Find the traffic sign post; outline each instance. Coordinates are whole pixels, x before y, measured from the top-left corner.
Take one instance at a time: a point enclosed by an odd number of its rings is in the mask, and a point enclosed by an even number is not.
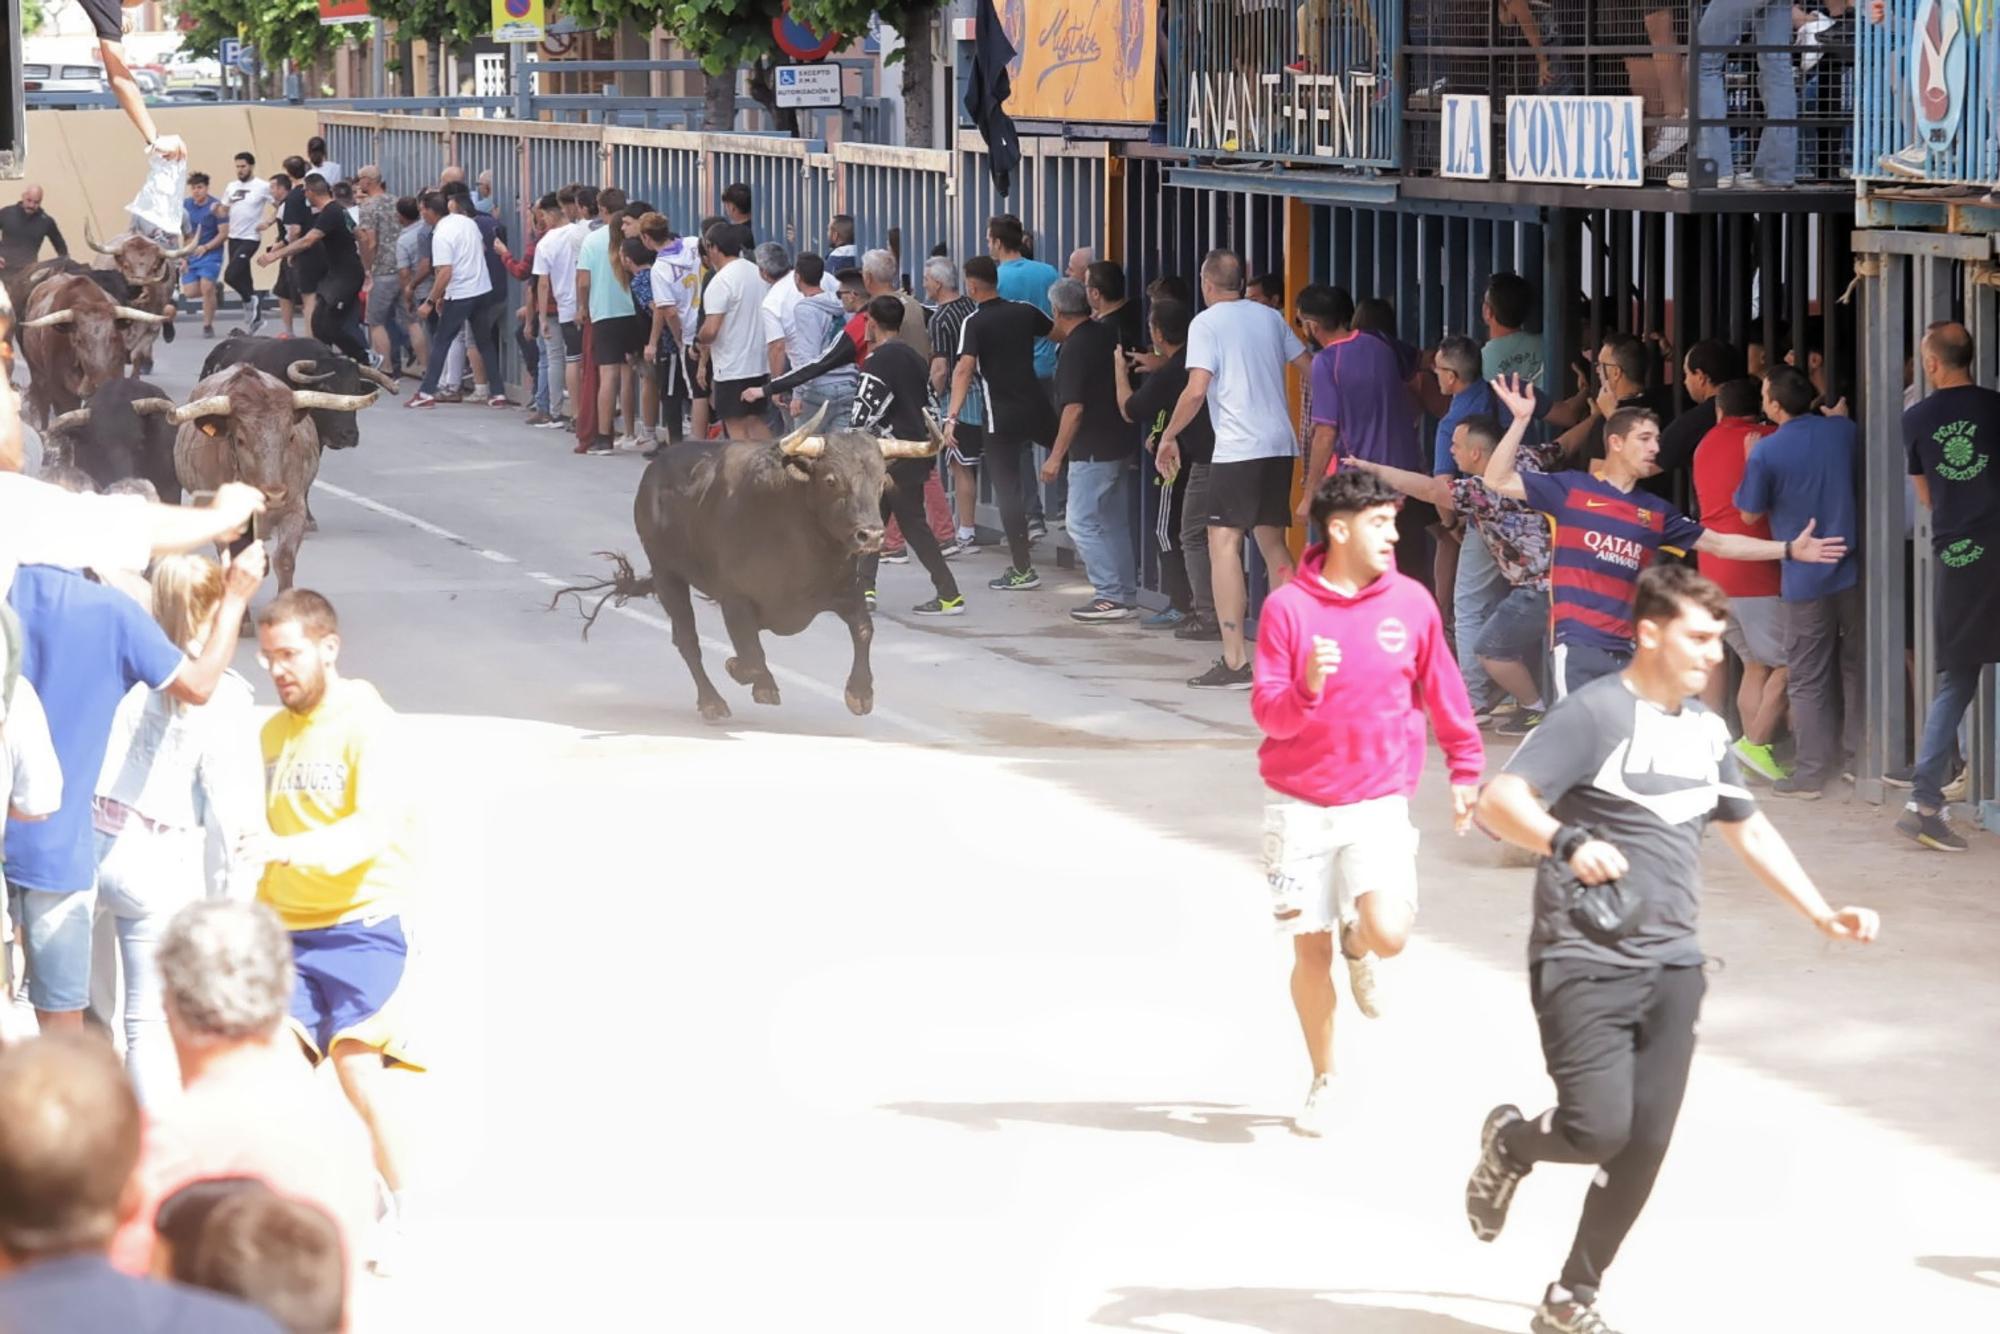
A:
[[[842,80],[840,67],[833,64],[816,64],[781,66],[776,67],[775,104],[780,109],[837,108],[842,104]]]

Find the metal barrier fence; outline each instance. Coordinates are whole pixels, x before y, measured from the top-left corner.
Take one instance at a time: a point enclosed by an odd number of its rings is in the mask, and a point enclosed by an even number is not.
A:
[[[898,255],[908,289],[921,293],[923,263],[935,246],[943,245],[956,262],[970,252],[951,249],[952,195],[950,178],[951,154],[940,150],[907,149],[863,144],[837,144],[833,149],[829,183],[837,170],[846,188],[842,211],[854,218],[859,249],[887,248]]]
[[[621,185],[631,196],[652,202],[681,233],[696,233],[702,216],[711,211],[704,202],[702,142],[700,135],[681,131],[640,131],[608,128],[604,133],[604,162],[597,172]],[[589,179],[594,183],[600,178],[594,173]]]
[[[795,139],[741,135],[705,135],[708,196],[718,207],[721,192],[729,183],[744,182],[752,188],[752,228],[761,240],[778,240],[794,251],[810,239],[815,249],[830,220],[832,192],[823,144]]]
[[[1079,246],[1102,246],[1108,233],[1111,153],[1109,143],[1066,143],[1044,138],[1020,140],[1022,155],[1009,195],[1001,196],[994,186],[983,141],[973,132],[963,132],[955,158],[957,213],[950,246],[955,259],[985,252],[988,219],[1008,212],[1020,217],[1032,238],[1035,256],[1062,269],[1071,250]]]
[[[1866,624],[1864,731],[1857,775],[1861,795],[1877,803],[1888,798],[1881,775],[1912,762],[1926,711],[1935,693],[1935,569],[1930,513],[1916,506],[1914,528],[1906,522],[1901,396],[1878,392],[1869,400],[1862,424],[1866,449],[1863,481]],[[2000,260],[1992,237],[1863,231],[1853,235],[1862,308],[1864,380],[1876,386],[1898,385],[1910,366],[1918,394],[1925,391],[1921,358],[1912,355],[1930,323],[1957,318],[1971,331],[1978,358],[1973,371],[1978,384],[2000,389]],[[1990,665],[1983,674],[1966,727],[1969,807],[1988,829],[2000,827],[2000,686]]]
[[[2000,15],[1989,0],[1886,0],[1883,23],[1862,22],[1858,35],[1857,116],[1852,171],[1857,178],[1950,184],[2000,184]]]

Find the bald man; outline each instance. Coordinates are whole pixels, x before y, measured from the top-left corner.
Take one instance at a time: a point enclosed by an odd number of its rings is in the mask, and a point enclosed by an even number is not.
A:
[[[18,310],[21,306],[19,286],[38,259],[44,242],[51,244],[57,257],[67,257],[68,248],[57,223],[43,208],[43,188],[33,184],[23,187],[18,202],[0,209],[0,280],[4,280]]]
[[[1079,247],[1072,252],[1067,261],[1066,276],[1071,279],[1080,283],[1087,283],[1089,267],[1096,262],[1096,256],[1092,247]]]

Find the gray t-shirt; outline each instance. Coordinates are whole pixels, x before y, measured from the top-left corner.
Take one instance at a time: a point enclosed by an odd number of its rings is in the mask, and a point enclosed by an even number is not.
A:
[[[1537,872],[1529,960],[1574,959],[1627,967],[1700,964],[1704,957],[1696,935],[1700,893],[1699,848],[1708,821],[1741,822],[1757,809],[1742,781],[1723,720],[1692,698],[1672,714],[1630,692],[1621,673],[1599,678],[1556,705],[1504,768],[1527,781],[1562,823],[1592,826],[1623,854],[1630,867],[1623,884],[1641,895],[1645,907],[1632,931],[1611,945],[1587,938],[1569,918],[1565,893],[1573,880],[1566,868],[1545,857]]]

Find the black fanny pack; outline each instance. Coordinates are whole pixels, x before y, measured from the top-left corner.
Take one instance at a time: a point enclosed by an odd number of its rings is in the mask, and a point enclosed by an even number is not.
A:
[[[1588,938],[1600,944],[1615,943],[1631,933],[1643,913],[1644,901],[1641,895],[1616,879],[1593,885],[1584,884],[1570,869],[1568,859],[1583,842],[1602,839],[1595,829],[1567,826],[1558,833],[1557,844],[1551,863],[1559,879],[1567,913],[1573,924]]]

